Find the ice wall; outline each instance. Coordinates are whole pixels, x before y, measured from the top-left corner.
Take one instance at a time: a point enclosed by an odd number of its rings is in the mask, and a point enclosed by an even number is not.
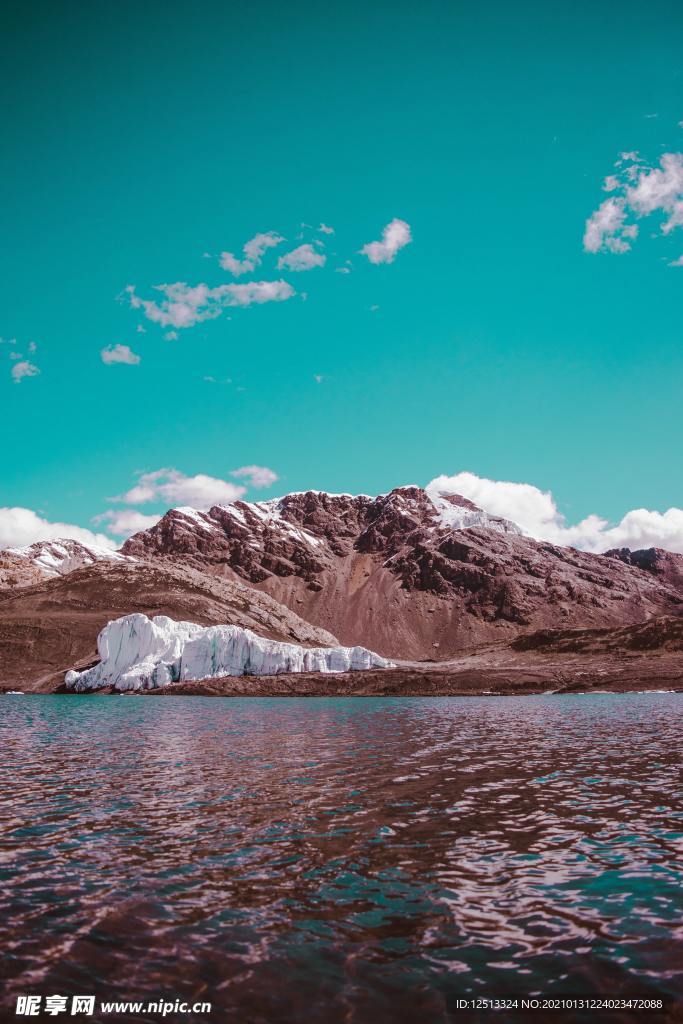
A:
[[[149,617],[136,613],[111,621],[98,636],[99,664],[82,672],[68,671],[65,678],[67,689],[82,692],[111,686],[120,691],[158,688],[173,682],[249,674],[258,676],[311,671],[325,673],[391,667],[391,662],[362,647],[307,648],[297,644],[269,640],[239,626],[225,625],[205,627],[189,622],[177,622],[165,616]]]

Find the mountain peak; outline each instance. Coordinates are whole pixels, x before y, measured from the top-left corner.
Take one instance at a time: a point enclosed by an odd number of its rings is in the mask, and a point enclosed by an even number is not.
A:
[[[102,561],[122,561],[125,557],[122,553],[94,545],[86,544],[70,538],[57,538],[59,539],[38,541],[30,545],[5,549],[3,553],[32,566],[39,570],[43,577],[54,577],[63,575],[83,566]]]
[[[424,657],[437,652],[440,658],[487,640],[508,637],[528,628],[565,627],[604,627],[642,621],[652,614],[678,614],[683,606],[675,565],[644,557],[607,557],[535,541],[507,519],[489,514],[462,495],[439,494],[411,484],[375,497],[314,491],[295,492],[267,501],[213,506],[207,513],[189,509],[171,510],[152,528],[132,537],[122,546],[122,554],[187,564],[220,577],[244,582],[281,602],[316,626],[335,634],[344,643],[360,643],[387,656]]]

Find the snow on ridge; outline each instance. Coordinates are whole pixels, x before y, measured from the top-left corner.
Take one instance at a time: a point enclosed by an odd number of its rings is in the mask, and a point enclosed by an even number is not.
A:
[[[286,520],[282,515],[281,499],[274,499],[263,502],[240,502],[245,508],[265,525],[270,525],[282,530],[291,536],[312,546],[319,546],[324,543],[322,539],[317,537],[308,531]],[[220,509],[239,519],[243,525],[248,525],[244,512],[233,505],[221,505]]]
[[[297,644],[270,640],[259,636],[248,629],[232,625],[201,626],[195,623],[173,620],[166,616],[157,616],[152,619],[141,613],[133,613],[108,623],[98,636],[99,664],[82,672],[72,670],[66,673],[65,682],[67,689],[82,692],[112,686],[119,691],[160,688],[176,681],[195,681],[226,676],[254,675],[258,676],[305,672],[331,673],[393,667],[391,662],[362,647],[307,648]]]
[[[202,528],[208,532],[217,529],[216,525],[207,514],[189,506],[181,506],[173,509],[172,511],[192,520]]]
[[[479,527],[491,530],[495,532],[523,535],[522,529],[514,523],[501,517],[494,517],[478,507],[469,508],[451,503],[444,496],[426,492],[437,513],[438,526],[456,531]]]
[[[93,545],[86,545],[78,541],[66,538],[52,541],[38,541],[30,545],[5,549],[10,553],[19,556],[43,571],[45,576],[54,577],[66,574],[80,567],[102,561],[127,561],[131,559],[119,552]]]

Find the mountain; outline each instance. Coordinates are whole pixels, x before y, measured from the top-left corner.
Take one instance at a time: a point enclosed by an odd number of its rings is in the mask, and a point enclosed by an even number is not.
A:
[[[260,636],[276,640],[318,646],[337,645],[336,637],[321,629],[312,626],[268,596],[237,582],[203,574],[190,566],[122,560],[103,560],[39,582],[0,592],[0,687],[52,690],[62,685],[66,670],[87,668],[97,660],[97,636],[108,622],[134,612],[152,616],[163,615],[208,626],[220,623],[229,623],[252,630]]]
[[[361,644],[388,658],[445,659],[483,643],[510,639],[533,630],[620,627],[640,623],[658,615],[683,615],[683,556],[660,551],[594,554],[532,540],[510,521],[489,515],[465,498],[432,494],[411,485],[375,498],[309,491],[266,502],[218,505],[203,513],[192,509],[172,509],[153,527],[130,538],[120,549],[125,556],[186,566],[247,585],[254,591],[268,594],[312,624],[332,632],[344,645]]]
[[[39,541],[26,547],[7,548],[0,552],[0,571],[5,558],[10,560],[19,572],[23,571],[24,576],[27,581],[64,575],[80,567],[100,562],[117,561],[126,561],[126,556],[119,552],[82,543],[71,539],[57,539],[59,540]],[[36,569],[35,573],[30,572],[31,568]]]
[[[0,591],[7,589],[12,589],[36,583],[45,577],[43,572],[29,560],[4,548],[0,553]]]

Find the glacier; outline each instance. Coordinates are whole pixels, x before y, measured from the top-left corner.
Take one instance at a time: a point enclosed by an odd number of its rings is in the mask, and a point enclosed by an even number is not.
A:
[[[81,672],[70,670],[64,678],[69,691],[84,692],[111,686],[119,692],[159,688],[178,681],[196,681],[227,676],[254,675],[258,676],[303,672],[330,673],[392,667],[393,663],[362,647],[307,648],[297,644],[277,641],[261,637],[248,629],[233,625],[204,626],[159,615],[151,619],[140,613],[134,613],[109,622],[99,634],[97,643],[100,662]]]

